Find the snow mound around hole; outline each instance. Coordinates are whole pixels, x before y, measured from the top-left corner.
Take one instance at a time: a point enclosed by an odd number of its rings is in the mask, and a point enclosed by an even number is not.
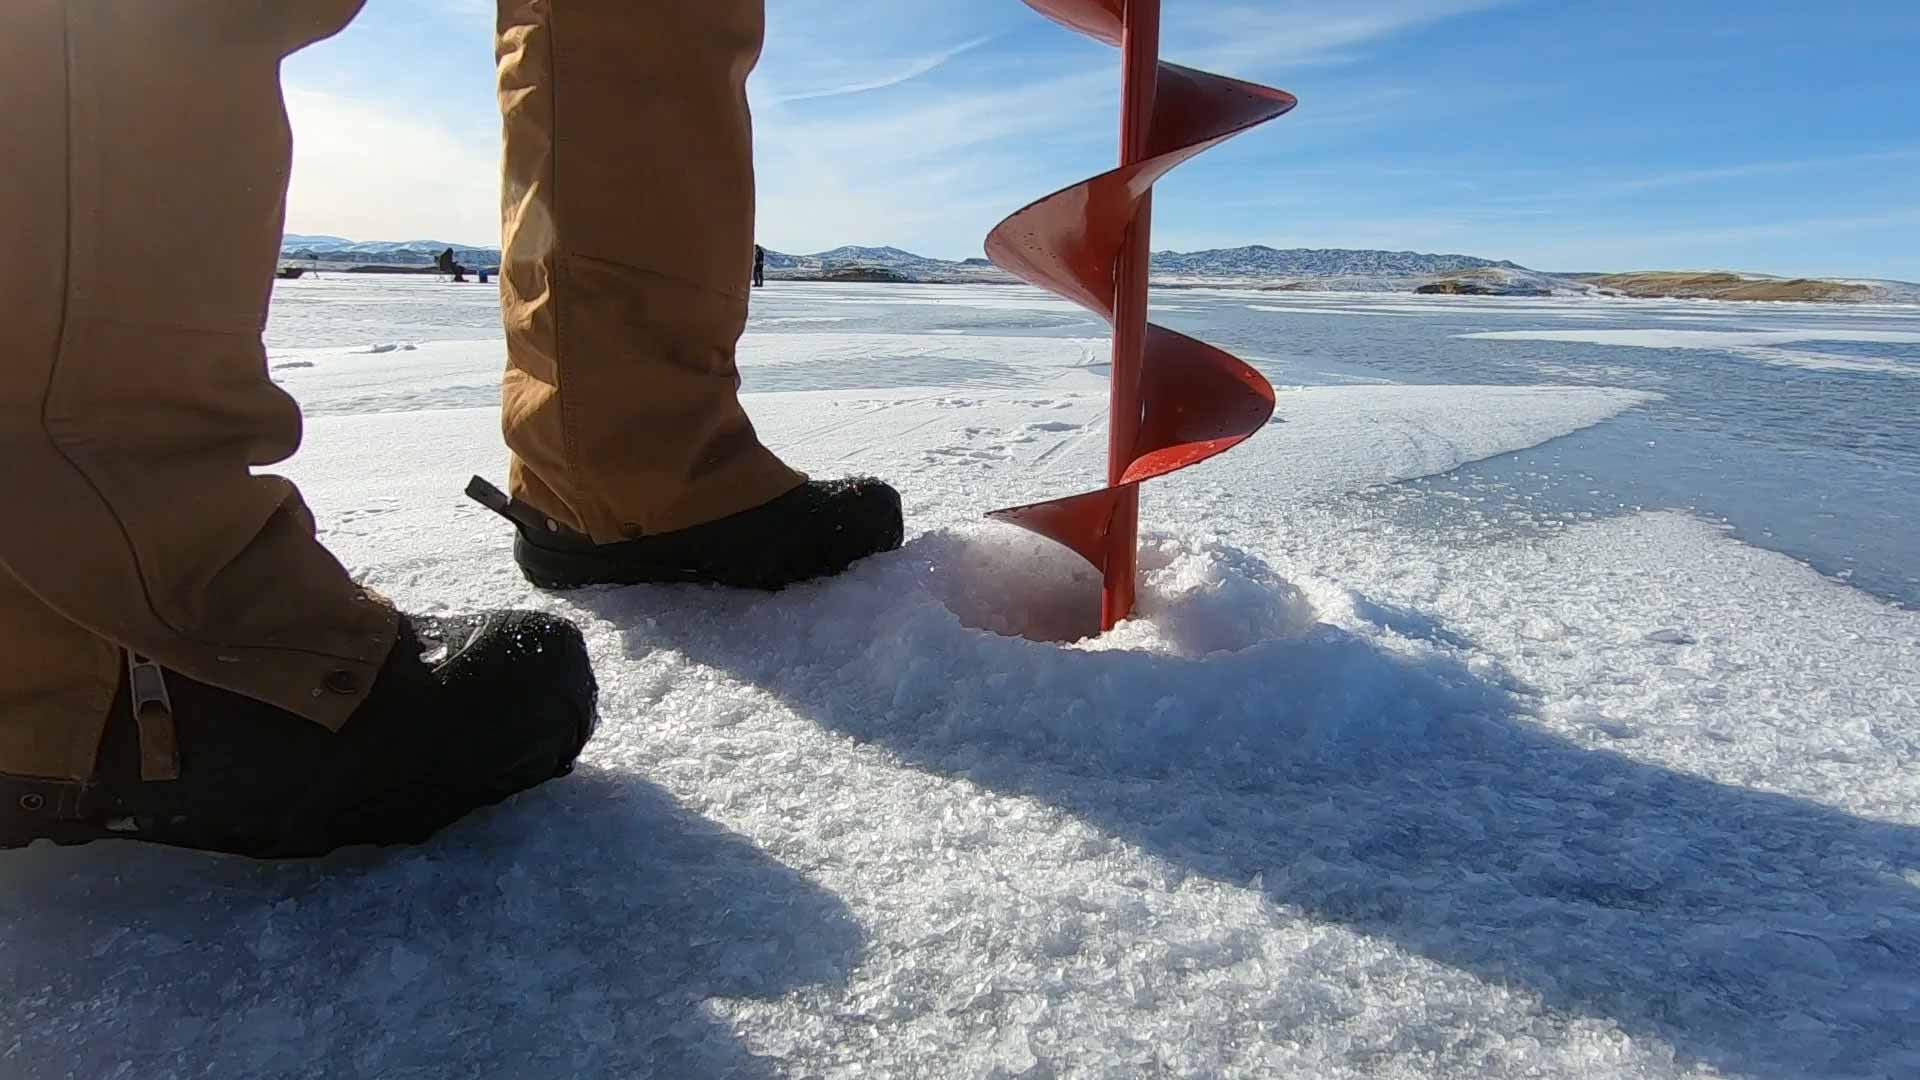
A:
[[[1177,536],[1155,536],[1143,550],[1139,614],[1104,636],[1085,638],[1097,608],[1098,584],[1073,554],[1013,529],[992,525],[924,533],[896,552],[864,560],[842,577],[761,596],[679,587],[581,593],[577,601],[621,628],[626,652],[637,657],[667,650],[776,698],[805,718],[861,740],[883,743],[921,760],[1038,764],[1125,775],[1160,775],[1171,769],[1202,769],[1243,781],[1307,762],[1352,764],[1403,754],[1442,727],[1511,708],[1503,693],[1422,642],[1393,649],[1320,621],[1303,592],[1244,550]]]
[[[975,531],[932,533],[916,542],[927,562],[926,587],[967,627],[1006,636],[1097,649],[1133,649],[1186,657],[1238,651],[1269,641],[1298,639],[1314,627],[1318,615],[1304,593],[1254,556],[1229,546],[1157,534],[1144,539],[1139,555],[1140,584],[1133,615],[1105,635],[1099,635],[1100,573],[1069,549],[1014,527],[988,527]]]
[[[950,610],[963,626],[1004,636],[1061,644],[1079,642],[1099,633],[1100,574],[1074,552],[1028,532],[1010,527],[991,527],[976,531],[931,533],[913,542],[925,563],[924,586]]]

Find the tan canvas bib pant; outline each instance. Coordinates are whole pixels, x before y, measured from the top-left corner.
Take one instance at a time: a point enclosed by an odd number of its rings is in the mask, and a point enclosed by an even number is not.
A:
[[[268,379],[260,340],[281,233],[291,144],[277,77],[284,55],[342,29],[365,0],[5,0],[0,7],[0,286],[9,311],[0,324],[0,774],[30,781],[23,805],[54,814],[82,799],[113,698],[133,656],[339,729],[365,696],[394,638],[395,614],[361,590],[315,539],[313,521],[290,481],[252,471],[290,456],[301,438],[298,407]],[[513,495],[600,543],[685,527],[762,504],[802,481],[760,445],[737,400],[733,348],[744,325],[753,249],[753,187],[745,80],[761,48],[762,0],[500,0],[497,44],[505,146],[501,290],[508,358],[502,405]],[[173,759],[163,708],[140,724],[147,776],[166,779]]]

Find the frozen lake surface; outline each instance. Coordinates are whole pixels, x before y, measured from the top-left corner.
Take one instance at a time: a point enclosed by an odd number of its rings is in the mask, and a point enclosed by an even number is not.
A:
[[[577,774],[467,820],[421,848],[267,866],[122,844],[0,857],[0,1076],[1462,1077],[1907,1077],[1920,1069],[1920,450],[1920,309],[1834,306],[1398,297],[1212,289],[1156,292],[1156,318],[1255,360],[1281,389],[1275,421],[1234,453],[1147,488],[1139,615],[1104,637],[1083,641],[1097,586],[1073,559],[979,514],[1096,484],[1105,442],[1104,329],[1070,306],[1021,288],[777,284],[759,293],[741,357],[745,402],[767,442],[814,475],[873,471],[903,489],[909,542],[835,580],[768,596],[678,586],[538,594],[511,567],[508,529],[459,495],[468,473],[504,475],[494,404],[502,351],[491,288],[335,275],[280,285],[268,334],[273,374],[308,410],[308,443],[290,464],[334,549],[357,574],[413,611],[507,604],[546,606],[582,622],[602,678],[604,721]]]
[[[1276,385],[1408,384],[1581,385],[1634,388],[1659,396],[1619,420],[1535,450],[1472,466],[1427,486],[1445,499],[1419,508],[1442,514],[1462,504],[1508,530],[1653,508],[1678,509],[1730,525],[1741,540],[1785,553],[1905,607],[1920,605],[1920,308],[1907,306],[1416,297],[1206,289],[1157,292],[1155,319],[1253,359]],[[794,350],[748,348],[747,390],[870,389],[925,385],[1014,387],[1032,374],[943,336],[1100,338],[1098,321],[1073,306],[1025,289],[778,283],[756,295],[754,330],[853,339]],[[405,280],[385,289],[337,276],[283,288],[268,338],[275,345],[353,346],[383,334],[410,342],[499,336],[493,290]],[[474,385],[473,404],[491,401],[491,384]]]

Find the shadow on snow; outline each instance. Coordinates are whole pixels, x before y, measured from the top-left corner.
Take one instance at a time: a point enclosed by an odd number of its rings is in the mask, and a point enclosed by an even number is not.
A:
[[[1210,655],[1070,648],[970,629],[951,612],[994,595],[1050,614],[1092,602],[1094,585],[1082,575],[1066,605],[992,544],[934,533],[835,582],[765,597],[695,589],[633,589],[579,594],[584,606],[624,627],[630,654],[670,647],[780,696],[796,712],[929,770],[1046,802],[1197,875],[1260,887],[1274,904],[1378,938],[1486,980],[1536,994],[1546,1008],[1605,1018],[1727,1072],[1830,1077],[1898,1073],[1920,1061],[1919,889],[1901,874],[1920,866],[1920,830],[1857,817],[1814,802],[1731,786],[1567,742],[1528,720],[1525,688],[1481,679],[1444,648],[1389,649],[1326,625]],[[1428,615],[1357,603],[1432,644],[1463,641]],[[1181,627],[1183,599],[1163,600],[1159,621]],[[1250,580],[1229,564],[1228,585]]]
[[[840,901],[635,776],[586,770],[469,818],[421,849],[356,849],[306,863],[264,864],[132,844],[102,843],[76,849],[32,848],[0,856],[0,1028],[15,1034],[0,1048],[0,1072],[10,1076],[159,1076],[187,1067],[197,1075],[448,1075],[509,1078],[547,1075],[772,1076],[702,1004],[713,996],[771,997],[806,984],[839,982],[861,945],[857,929]]]

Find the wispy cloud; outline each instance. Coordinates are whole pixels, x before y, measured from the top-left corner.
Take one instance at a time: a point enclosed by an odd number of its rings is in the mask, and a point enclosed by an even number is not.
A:
[[[425,239],[494,244],[499,234],[499,147],[497,127],[489,137],[460,132],[377,100],[317,92],[290,85],[285,93],[294,139],[293,169],[288,201],[288,231],[338,234],[360,239]]]
[[[1765,176],[1795,174],[1823,169],[1852,167],[1867,164],[1920,160],[1920,149],[1901,149],[1840,154],[1789,160],[1759,161],[1713,167],[1679,170],[1626,178],[1597,185],[1589,192],[1600,194],[1627,194]]]
[[[1185,0],[1165,8],[1166,58],[1296,91],[1303,107],[1280,123],[1195,160],[1166,180],[1155,240],[1164,246],[1228,246],[1241,242],[1463,250],[1544,265],[1738,265],[1744,269],[1914,276],[1920,97],[1902,77],[1899,28],[1864,18],[1882,45],[1864,46],[1866,28],[1821,41],[1822,26],[1756,7],[1737,41],[1713,37],[1713,16],[1673,7],[1656,18],[1510,0]],[[957,4],[949,0],[769,0],[767,49],[752,81],[762,240],[782,250],[815,250],[844,242],[893,243],[939,255],[973,255],[995,220],[1035,197],[1112,164],[1115,149],[1119,54],[1055,27],[1013,0]],[[369,238],[485,240],[497,232],[499,126],[491,97],[490,0],[371,0],[351,30],[288,61],[296,157],[289,227]],[[1850,73],[1846,87],[1807,84],[1769,103],[1770,123],[1738,111],[1791,76],[1789,55]],[[1589,90],[1600,82],[1614,88],[1601,102]]]
[[[993,39],[991,35],[983,35],[926,55],[908,60],[902,67],[867,79],[814,89],[793,91],[777,94],[772,100],[782,103],[852,95],[893,87],[933,72],[954,58],[980,47]]]
[[[1643,245],[1652,240],[1667,244],[1718,244],[1762,240],[1789,239],[1882,229],[1920,226],[1920,209],[1887,213],[1817,217],[1702,228],[1663,230],[1630,242]]]
[[[935,254],[972,255],[993,223],[1027,201],[1112,163],[1119,54],[1090,45],[1012,4],[958,44],[926,50],[919,22],[943,19],[941,5],[905,3],[902,22],[859,38],[858,55],[835,36],[849,32],[844,13],[794,0],[769,48],[755,101],[763,233],[777,246],[805,250],[855,238],[924,246]],[[1287,64],[1335,65],[1351,61],[1385,38],[1457,14],[1492,7],[1500,0],[1355,0],[1336,9],[1303,0],[1258,4],[1197,1],[1168,9],[1167,57],[1253,77]],[[1316,117],[1288,121],[1297,131],[1402,115],[1419,92],[1390,79],[1369,79],[1338,103],[1323,103]],[[857,96],[917,80],[972,52],[967,61],[908,94]],[[982,46],[1005,40],[1012,55],[1000,55]],[[819,109],[822,98],[850,98]]]
[[[948,255],[978,254],[981,238],[996,220],[1029,200],[1111,163],[1119,56],[1052,26],[1018,3],[959,4],[946,0],[904,0],[883,5],[848,5],[842,0],[777,0],[769,4],[767,49],[749,88],[755,110],[761,229],[770,245],[804,251],[851,241],[898,243]],[[295,229],[356,235],[484,240],[496,230],[498,126],[485,99],[471,93],[471,109],[438,96],[446,86],[482,87],[490,74],[484,42],[492,0],[373,0],[354,30],[299,57],[290,71],[297,160],[288,218]],[[1350,0],[1336,9],[1312,0],[1190,0],[1168,8],[1167,56],[1257,78],[1277,66],[1346,64],[1386,38],[1450,16],[1487,7],[1494,0]],[[1377,76],[1362,79],[1292,124],[1297,134],[1397,115],[1418,90]],[[352,73],[396,65],[423,73],[414,82],[371,90]],[[416,64],[416,40],[421,33],[459,37],[461,47]]]
[[[944,93],[847,116],[821,115],[783,101],[756,102],[756,160],[759,176],[761,230],[770,243],[785,250],[815,250],[844,242],[895,243],[941,255],[974,255],[992,222],[1049,188],[1072,181],[1099,166],[1097,150],[1080,162],[1058,156],[1063,144],[1088,133],[1084,119],[1100,110],[1111,88],[1104,73],[1081,70],[1028,82],[965,93]],[[1051,151],[1047,161],[1024,160],[1034,145]]]
[[[1334,6],[1315,0],[1283,0],[1262,4],[1231,3],[1195,4],[1170,11],[1164,34],[1169,58],[1231,72],[1254,73],[1279,67],[1352,63],[1364,57],[1367,47],[1420,26],[1508,4],[1512,0],[1354,0]]]

